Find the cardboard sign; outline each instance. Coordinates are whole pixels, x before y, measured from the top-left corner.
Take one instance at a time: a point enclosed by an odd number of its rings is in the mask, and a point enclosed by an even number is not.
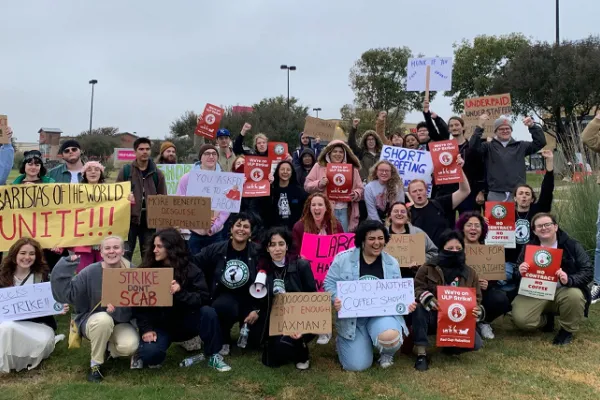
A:
[[[348,202],[352,201],[353,171],[353,164],[333,163],[328,163],[327,165],[326,176],[329,182],[327,185],[327,195],[329,199],[333,201]]]
[[[0,251],[7,251],[20,237],[30,237],[38,241],[43,248],[87,246],[98,245],[105,236],[116,235],[127,238],[129,230],[131,205],[127,198],[132,189],[130,181],[112,184],[47,184],[0,186]]]
[[[203,229],[207,230],[211,228],[212,221],[211,198],[199,197],[152,195],[147,197],[147,222],[149,228],[158,229],[173,227],[184,229]]]
[[[405,190],[406,191],[410,182],[415,179],[423,180],[427,183],[428,191],[428,198],[431,194],[432,184],[433,163],[430,153],[426,151],[408,149],[392,146],[384,145],[380,156],[380,160],[386,160],[395,165],[398,170],[403,181]]]
[[[554,300],[558,280],[556,273],[561,267],[563,250],[531,245],[526,245],[524,262],[529,263],[529,270],[522,276],[518,293],[520,295],[546,300]]]
[[[8,136],[8,123],[7,116],[5,115],[0,115],[0,144],[6,144],[10,143],[10,140]]]
[[[478,274],[479,278],[490,281],[499,280],[506,280],[505,261],[505,250],[504,246],[496,245],[491,246],[481,245],[467,245],[465,248],[466,264],[475,270]]]
[[[167,191],[168,195],[175,195],[177,190],[178,184],[182,176],[187,173],[191,171],[194,165],[192,164],[158,164],[157,166],[164,174],[167,187]]]
[[[299,292],[297,293],[286,293],[275,295],[273,304],[270,315],[269,332],[269,336],[276,336],[283,335],[288,336],[296,333],[305,334],[330,334],[332,330],[331,293],[305,293]]]
[[[495,120],[504,115],[512,115],[512,109],[511,94],[500,94],[473,98],[464,99],[464,113],[462,116],[465,122],[465,128],[467,136],[471,136],[479,123],[479,116],[485,113],[489,115],[489,120],[484,125],[484,137],[494,137],[494,131],[493,126]]]
[[[198,169],[192,169],[189,174],[189,178],[186,196],[210,197],[211,201],[211,209],[214,211],[220,211],[232,213],[238,213],[240,210],[240,206],[244,180],[244,174],[225,172],[209,171]]]
[[[415,91],[422,92],[426,91],[426,82],[429,78],[429,84],[427,89],[433,91],[451,91],[452,79],[453,61],[451,57],[434,57],[432,58],[409,58],[407,68],[407,91]],[[428,65],[430,70],[429,77],[427,73]]]
[[[268,154],[270,162],[278,162],[283,160],[287,158],[288,152],[288,144],[284,142],[268,142]]]
[[[41,317],[60,314],[63,312],[63,304],[57,302],[53,297],[50,282],[45,282],[36,284],[26,284],[22,286],[14,286],[0,289],[0,323],[7,321],[15,321]]]
[[[390,235],[390,240],[385,248],[386,252],[398,260],[400,267],[409,267],[414,263],[419,266],[424,264],[426,261],[426,239],[424,233],[417,233],[415,234],[394,234]]]
[[[515,233],[516,229],[515,216],[515,202],[485,202],[485,216],[489,222],[487,236],[485,240],[485,245],[502,245],[507,248],[516,248],[516,240]]]
[[[459,153],[458,143],[454,140],[445,140],[447,141],[431,142],[429,144],[430,153],[434,168],[434,180],[436,185],[459,183],[463,181],[463,172],[461,167],[457,163],[457,157]]]
[[[341,252],[355,247],[354,240],[354,233],[342,233],[331,235],[321,235],[304,233],[300,253],[302,257],[310,262],[312,271],[316,282],[318,292],[323,292],[323,282],[331,264],[336,255]]]
[[[436,343],[437,347],[451,347],[474,348],[475,342],[476,319],[472,312],[477,305],[476,294],[476,289],[474,288],[447,286],[437,286],[438,313],[438,319]]]
[[[133,162],[136,158],[135,151],[129,148],[115,148],[113,155],[113,164],[116,166],[121,166]]]
[[[101,305],[104,306],[111,304],[116,307],[157,307],[162,306],[169,307],[173,305],[173,297],[170,293],[170,288],[173,277],[173,268],[104,268],[102,280],[102,296]]]
[[[224,109],[220,107],[210,104],[206,105],[202,115],[198,117],[197,125],[194,134],[198,136],[202,136],[214,140],[216,136],[216,132],[219,128],[221,120],[224,114]]]
[[[330,121],[312,117],[307,115],[303,132],[310,137],[315,138],[320,137],[321,141],[328,142],[334,140],[334,136],[336,129],[337,125],[337,121]]]
[[[271,168],[270,160],[266,157],[254,156],[245,156],[244,172],[246,179],[243,190],[243,197],[259,197],[270,196],[270,188],[269,175]]]
[[[552,133],[544,132],[544,133],[546,140],[546,144],[543,149],[538,152],[540,152],[544,150],[550,150],[552,151],[556,150],[557,146],[557,141],[556,137]]]
[[[338,313],[338,318],[351,318],[364,317],[387,316],[407,315],[409,306],[415,301],[414,296],[414,282],[412,278],[409,279],[388,279],[368,280],[346,281],[337,281],[337,297],[342,303],[342,307]]]

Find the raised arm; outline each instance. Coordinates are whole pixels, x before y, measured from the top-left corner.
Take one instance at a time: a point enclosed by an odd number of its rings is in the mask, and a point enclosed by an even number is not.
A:
[[[461,172],[464,179],[459,184],[458,190],[452,194],[452,208],[455,209],[467,198],[471,191],[469,183],[465,173],[463,169],[462,169],[464,165],[464,161],[459,153],[457,159],[457,163],[461,168]]]

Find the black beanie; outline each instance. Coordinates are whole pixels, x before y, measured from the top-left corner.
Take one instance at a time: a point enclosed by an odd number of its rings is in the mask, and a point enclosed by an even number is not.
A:
[[[65,149],[72,147],[79,148],[77,149],[81,149],[80,145],[77,141],[73,139],[69,139],[62,143],[60,147],[59,153],[63,153]]]

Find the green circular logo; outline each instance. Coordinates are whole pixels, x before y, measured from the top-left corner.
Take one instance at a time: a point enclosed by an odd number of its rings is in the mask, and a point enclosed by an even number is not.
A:
[[[552,262],[552,256],[548,251],[544,250],[539,250],[535,252],[534,257],[534,261],[537,266],[541,268],[545,268],[549,266]]]
[[[55,311],[59,312],[59,311],[63,310],[64,307],[63,304],[61,304],[57,302],[56,302],[53,307]]]
[[[498,204],[493,207],[491,211],[492,216],[497,219],[503,219],[506,217],[507,213],[507,209],[502,205]]]
[[[402,303],[398,303],[396,307],[396,311],[401,315],[405,314],[406,312],[406,305]]]

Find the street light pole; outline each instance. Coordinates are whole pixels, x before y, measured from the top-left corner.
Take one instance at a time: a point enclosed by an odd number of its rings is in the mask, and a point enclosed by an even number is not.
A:
[[[92,85],[91,101],[90,116],[89,134],[90,133],[91,135],[92,131],[93,111],[94,97],[94,86],[99,82],[95,79],[93,79],[88,82]]]
[[[287,70],[287,102],[288,112],[290,108],[290,71],[294,71],[296,70],[296,66],[292,66],[282,65],[280,67],[281,70]]]
[[[322,110],[319,106],[318,108],[313,108],[313,111],[317,112],[316,113],[316,118],[320,117],[319,116],[319,111],[323,111]]]
[[[556,12],[555,10],[556,16],[555,28],[556,40],[556,45],[559,45],[560,43],[559,28],[559,13],[560,11],[559,0],[556,0]]]

